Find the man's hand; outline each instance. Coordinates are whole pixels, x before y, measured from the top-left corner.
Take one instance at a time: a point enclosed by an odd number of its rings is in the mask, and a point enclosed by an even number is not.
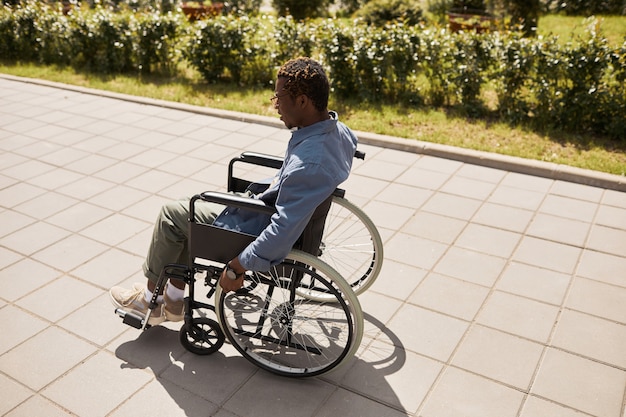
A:
[[[237,279],[233,280],[229,279],[226,275],[226,270],[225,268],[220,277],[219,283],[222,288],[225,292],[235,291],[243,287],[244,280],[244,275]]]
[[[239,262],[238,258],[235,258],[229,262],[231,268],[239,275],[241,272],[241,276],[234,280],[230,279],[226,274],[227,267],[224,268],[220,277],[219,284],[225,292],[235,291],[242,288],[244,282],[245,274],[244,276],[245,270]]]

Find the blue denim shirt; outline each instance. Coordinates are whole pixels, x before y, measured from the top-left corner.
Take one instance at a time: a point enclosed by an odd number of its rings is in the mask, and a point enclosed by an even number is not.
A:
[[[226,208],[213,224],[259,236],[239,255],[239,262],[248,270],[266,271],[286,257],[306,226],[315,209],[334,191],[336,187],[348,178],[357,144],[357,138],[347,126],[338,121],[336,113],[330,112],[332,118],[294,131],[290,139],[283,164],[268,189],[253,197],[275,206],[277,212],[270,216],[235,208]]]

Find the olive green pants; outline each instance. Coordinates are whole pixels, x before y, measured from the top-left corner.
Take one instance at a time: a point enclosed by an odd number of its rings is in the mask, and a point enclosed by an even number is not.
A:
[[[189,251],[188,247],[189,227],[188,223],[189,213],[189,198],[163,204],[155,224],[152,237],[143,269],[145,276],[151,281],[156,283],[164,267],[170,263],[189,264]],[[199,200],[195,204],[195,217],[197,221],[210,224],[214,222],[219,213],[223,210],[224,206]]]

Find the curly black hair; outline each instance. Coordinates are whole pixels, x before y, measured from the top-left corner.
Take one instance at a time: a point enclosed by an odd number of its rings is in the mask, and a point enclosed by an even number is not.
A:
[[[279,70],[277,75],[278,79],[282,77],[286,78],[284,89],[293,97],[300,95],[305,95],[311,99],[316,109],[320,111],[327,110],[330,88],[328,79],[324,70],[321,64],[310,58],[306,57],[297,57],[286,62]]]

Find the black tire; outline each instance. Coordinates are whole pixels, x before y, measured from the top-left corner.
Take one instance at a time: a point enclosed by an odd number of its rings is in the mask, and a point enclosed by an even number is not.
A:
[[[181,328],[179,334],[181,344],[189,351],[195,354],[202,355],[208,355],[217,352],[221,347],[225,341],[225,337],[218,323],[214,320],[204,317],[194,318],[191,323],[185,323]]]

